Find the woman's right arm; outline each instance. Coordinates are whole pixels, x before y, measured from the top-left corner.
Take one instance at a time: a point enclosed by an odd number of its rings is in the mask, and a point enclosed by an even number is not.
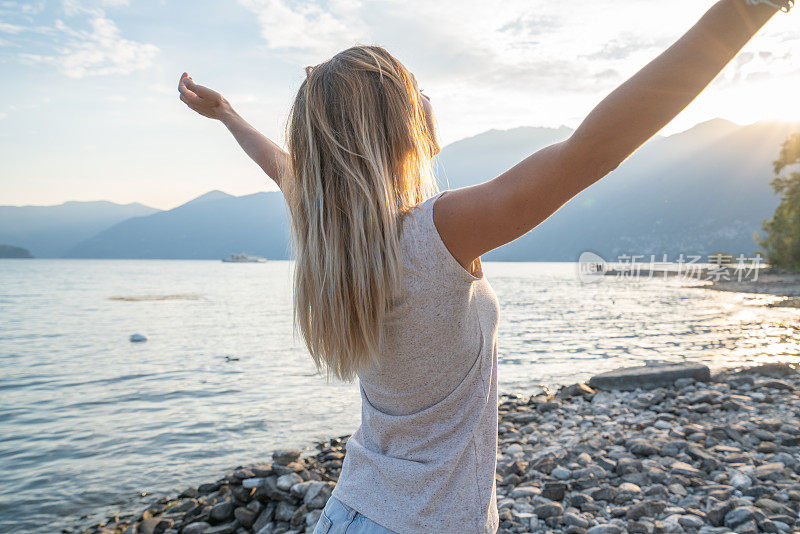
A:
[[[745,0],[720,0],[704,15],[699,22],[674,44],[609,95],[590,113],[569,139],[539,151],[493,180],[474,186],[449,191],[437,201],[434,218],[438,230],[452,255],[467,269],[482,254],[520,237],[542,222],[578,193],[610,172],[668,123],[698,95],[766,22],[777,12],[776,8],[765,5],[748,5]]]
[[[220,120],[228,129],[243,149],[281,189],[281,178],[285,170],[289,155],[280,147],[249,124],[229,106],[222,116]]]
[[[276,144],[253,127],[233,109],[229,102],[217,92],[193,82],[194,81],[184,72],[179,82],[180,99],[196,112],[210,118],[220,120],[229,130],[242,148],[281,189],[281,178],[285,170],[288,159],[288,154]]]

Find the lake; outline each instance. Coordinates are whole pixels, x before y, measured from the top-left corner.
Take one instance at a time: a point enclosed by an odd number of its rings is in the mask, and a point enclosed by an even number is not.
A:
[[[99,260],[0,260],[0,532],[54,532],[88,514],[98,518],[117,510],[137,511],[154,499],[221,476],[227,468],[266,460],[275,447],[311,447],[312,441],[353,432],[360,420],[358,385],[327,382],[317,374],[299,337],[292,334],[291,301],[291,263],[227,264],[217,261]],[[581,284],[575,264],[485,262],[483,268],[500,301],[499,378],[501,393],[531,393],[535,388],[575,382],[616,367],[649,361],[701,361],[715,368],[755,361],[799,361],[798,309],[763,307],[771,298],[682,287],[679,279],[621,280],[609,277],[597,283]],[[147,343],[130,343],[129,335],[139,332],[149,337]]]

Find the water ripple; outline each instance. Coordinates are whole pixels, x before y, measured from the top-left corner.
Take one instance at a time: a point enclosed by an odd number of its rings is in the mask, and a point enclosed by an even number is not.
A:
[[[165,492],[217,477],[222,469],[266,459],[274,447],[308,446],[313,440],[351,432],[358,425],[360,396],[356,384],[328,383],[316,373],[301,341],[293,338],[291,328],[291,271],[289,262],[272,262],[249,268],[209,261],[124,261],[40,260],[20,262],[0,261],[0,299],[6,319],[0,337],[0,532],[49,533],[87,514],[105,515],[121,508],[140,508]],[[528,392],[538,387],[579,380],[606,369],[648,361],[701,361],[718,368],[748,360],[796,359],[800,342],[799,310],[763,307],[746,296],[680,287],[670,279],[639,283],[615,279],[582,286],[570,264],[508,264],[487,262],[483,267],[501,302],[498,355],[500,390]],[[134,331],[148,335],[147,343],[131,344],[127,338]],[[108,299],[120,295],[146,295],[135,302]],[[152,297],[202,294],[200,299]]]

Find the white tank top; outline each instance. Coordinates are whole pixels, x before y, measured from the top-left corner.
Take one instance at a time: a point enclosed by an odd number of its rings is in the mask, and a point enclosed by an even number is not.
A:
[[[377,366],[359,375],[362,410],[362,423],[347,442],[342,471],[332,495],[383,527],[402,534],[431,533],[494,533],[498,527],[495,480],[498,426],[497,365],[497,328],[499,305],[495,294],[482,272],[480,277],[473,276],[449,253],[433,222],[433,204],[445,191],[419,204],[403,220],[404,291],[386,319],[386,348]]]

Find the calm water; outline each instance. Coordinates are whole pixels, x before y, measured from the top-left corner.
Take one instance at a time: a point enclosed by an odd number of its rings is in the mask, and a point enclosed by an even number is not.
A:
[[[293,339],[291,324],[291,263],[237,264],[202,261],[0,260],[0,532],[53,532],[87,514],[104,514],[123,509],[137,510],[156,497],[216,478],[227,468],[266,459],[273,447],[304,447],[316,440],[352,432],[359,422],[358,386],[326,382],[316,374],[299,339]],[[501,302],[499,359],[501,392],[525,392],[537,386],[573,382],[615,367],[650,360],[696,360],[720,367],[754,359],[796,361],[800,342],[797,310],[763,308],[764,298],[681,287],[675,279],[634,282],[610,279],[582,286],[573,264],[485,263],[484,269]],[[136,331],[148,335],[148,343],[131,344],[127,337]]]

